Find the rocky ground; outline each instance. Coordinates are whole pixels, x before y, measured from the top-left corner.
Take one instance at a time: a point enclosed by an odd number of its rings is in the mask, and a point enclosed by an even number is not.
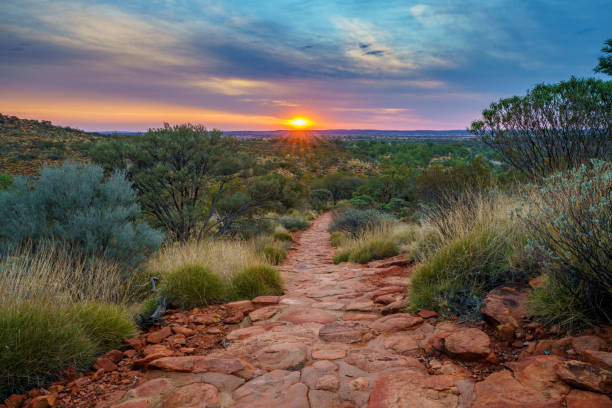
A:
[[[301,234],[286,263],[280,268],[286,280],[285,296],[267,297],[182,312],[170,311],[164,318],[168,324],[126,341],[126,349],[111,351],[99,359],[91,373],[80,377],[68,371],[65,379],[46,389],[34,390],[27,395],[12,396],[0,408],[31,407],[193,408],[214,407],[257,408],[320,408],[495,407],[588,408],[612,407],[612,328],[604,327],[575,338],[547,330],[525,320],[525,302],[530,287],[517,284],[496,289],[486,298],[482,309],[486,324],[469,325],[437,320],[435,312],[423,310],[416,314],[403,313],[407,303],[404,298],[413,268],[400,257],[371,263],[367,266],[348,264],[332,265],[334,250],[330,245],[327,230],[330,215],[322,215],[308,231]]]

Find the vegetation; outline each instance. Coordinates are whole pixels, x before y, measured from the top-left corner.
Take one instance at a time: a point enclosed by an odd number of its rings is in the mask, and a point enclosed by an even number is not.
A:
[[[558,171],[572,169],[593,158],[607,159],[612,156],[612,82],[595,79],[572,79],[555,84],[539,84],[522,97],[517,96],[500,100],[491,104],[489,108],[483,111],[483,118],[472,123],[471,132],[492,148],[499,152],[506,162],[527,175],[534,181]]]
[[[167,298],[175,302],[181,307],[187,309],[215,303],[220,303],[226,296],[226,289],[223,281],[220,276],[201,266],[193,265],[191,266],[185,266],[175,271],[165,275],[161,289],[162,294]]]
[[[603,55],[599,57],[599,61],[598,65],[594,68],[594,72],[603,73],[608,75],[612,75],[612,37],[605,42],[605,46],[601,50],[602,52],[610,55]]]
[[[232,281],[232,295],[235,300],[252,299],[258,296],[271,295],[282,295],[284,283],[278,271],[270,266],[266,265],[254,265],[235,275]]]
[[[280,219],[281,225],[288,230],[295,232],[306,228],[310,226],[309,222],[303,217],[289,216],[285,216]]]
[[[40,177],[36,179],[16,177],[10,189],[0,193],[0,216],[4,221],[0,226],[0,250],[11,251],[29,243],[37,244],[43,241],[57,241],[74,250],[89,256],[104,256],[134,265],[143,260],[145,256],[158,248],[163,235],[139,220],[140,212],[135,193],[122,173],[116,172],[105,181],[103,177],[103,170],[97,166],[65,163],[61,168],[45,167]]]
[[[549,324],[557,324],[571,329],[578,328],[595,321],[609,321],[612,317],[612,306],[609,301],[612,294],[612,163],[593,160],[588,166],[584,164],[575,169],[549,177],[539,186],[533,186],[531,194],[525,198],[523,216],[530,234],[529,249],[532,257],[539,260],[541,269],[548,275],[546,287],[537,292],[532,314]],[[558,307],[560,299],[568,299],[571,307]]]
[[[399,254],[402,246],[408,242],[405,241],[407,229],[411,228],[398,223],[386,222],[385,223],[367,226],[361,229],[357,235],[348,235],[342,232],[333,232],[332,235],[336,235],[338,242],[338,251],[334,259],[335,264],[347,261],[364,264],[372,260],[381,259],[397,255]]]
[[[379,226],[393,221],[393,217],[387,214],[374,210],[362,210],[350,207],[343,210],[338,211],[334,213],[332,222],[329,228],[330,231],[341,231],[356,237],[364,230],[378,227]]]
[[[271,265],[278,265],[282,263],[287,257],[287,253],[285,249],[281,247],[275,246],[266,246],[263,250],[263,254]]]

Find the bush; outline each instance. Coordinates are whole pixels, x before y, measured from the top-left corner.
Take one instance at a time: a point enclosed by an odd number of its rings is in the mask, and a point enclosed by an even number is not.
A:
[[[331,245],[336,248],[340,246],[347,241],[348,237],[347,237],[346,233],[345,233],[341,231],[335,231],[331,233],[330,238]]]
[[[528,249],[532,257],[539,259],[541,268],[548,274],[550,282],[548,293],[558,293],[559,297],[551,296],[547,297],[541,292],[536,301],[542,306],[548,298],[552,302],[550,313],[545,313],[545,307],[539,307],[536,316],[549,323],[557,323],[571,329],[586,325],[595,321],[610,321],[612,314],[612,233],[612,162],[593,161],[588,165],[583,165],[564,174],[560,173],[544,180],[541,186],[533,188],[533,194],[525,199],[522,214],[530,234]],[[565,309],[554,306],[561,299],[569,299],[572,304]]]
[[[57,375],[59,371],[69,366],[73,366],[78,369],[86,369],[93,361],[97,346],[88,336],[86,331],[76,319],[65,309],[46,304],[25,303],[16,306],[0,307],[0,342],[2,349],[0,356],[0,401],[12,394],[24,392],[29,389],[44,386]]]
[[[369,241],[352,251],[349,260],[353,262],[364,264],[372,260],[383,259],[397,255],[399,251],[398,245],[394,242],[390,240],[375,240],[373,241]]]
[[[273,265],[279,265],[285,260],[287,256],[287,252],[283,248],[268,246],[263,249],[263,253],[267,260]]]
[[[338,252],[336,256],[334,257],[333,262],[334,264],[338,264],[344,262],[348,262],[351,255],[351,250],[343,250],[339,252]]]
[[[423,262],[435,255],[438,250],[444,245],[444,239],[441,233],[436,229],[429,229],[421,228],[414,244],[411,248],[408,254],[408,259],[418,262]]]
[[[328,208],[333,199],[332,192],[326,189],[315,189],[310,191],[310,197],[309,201],[313,208],[320,211]]]
[[[330,231],[343,231],[356,236],[363,230],[375,227],[385,223],[391,222],[394,220],[392,216],[373,210],[363,210],[352,208],[348,208],[343,211],[336,212],[333,216],[332,222],[329,228]]]
[[[225,297],[225,285],[220,277],[204,267],[196,265],[182,267],[179,269],[166,275],[162,283],[161,290],[162,294],[167,298],[175,302],[183,308],[187,309],[221,302]]]
[[[4,172],[0,172],[0,191],[8,189],[12,184],[13,183],[13,179],[12,178],[8,173]]]
[[[237,300],[246,299],[252,299],[259,296],[270,295],[282,295],[284,283],[278,271],[267,265],[255,265],[247,268],[242,272],[234,276],[232,283],[233,292],[232,297]]]
[[[293,237],[292,236],[289,232],[285,231],[278,231],[274,233],[274,239],[280,241],[293,241]]]
[[[301,217],[297,217],[285,216],[280,219],[280,223],[287,229],[294,232],[299,230],[304,229],[310,226],[309,222],[305,218]]]
[[[513,252],[513,247],[508,237],[513,235],[508,226],[498,225],[470,233],[450,243],[441,249],[429,260],[420,266],[413,275],[410,296],[411,311],[422,309],[434,309],[444,318],[451,318],[456,315],[469,320],[480,320],[480,302],[487,292],[504,283],[512,281],[514,277],[511,267],[510,258]]]
[[[120,347],[123,338],[131,337],[137,334],[137,330],[134,321],[125,308],[119,305],[98,303],[78,303],[70,307],[70,313],[72,317],[80,326],[84,328],[86,334],[96,345],[96,353],[101,354],[108,350]]]
[[[135,193],[123,174],[118,172],[104,182],[102,167],[77,164],[65,164],[60,168],[45,166],[39,179],[15,178],[11,190],[0,192],[0,217],[3,221],[0,225],[0,250],[12,250],[26,243],[36,244],[46,240],[58,240],[88,256],[106,256],[134,265],[143,260],[146,255],[159,247],[162,239],[162,234],[139,221],[140,213]]]

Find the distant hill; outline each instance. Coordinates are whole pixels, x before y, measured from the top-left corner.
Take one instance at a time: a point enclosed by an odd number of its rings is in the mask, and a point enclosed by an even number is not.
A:
[[[228,135],[232,135],[238,138],[247,139],[254,139],[281,138],[290,136],[294,134],[306,134],[311,136],[330,139],[353,140],[391,140],[414,141],[454,141],[469,140],[475,137],[465,130],[386,130],[364,129],[329,129],[327,130],[285,130],[263,131],[228,131],[223,133]]]
[[[89,148],[97,141],[107,137],[96,133],[90,133],[77,129],[55,126],[50,122],[25,119],[0,114],[0,173],[7,172],[12,175],[34,175],[38,174],[43,163],[53,165],[68,159],[79,161],[87,161]]]

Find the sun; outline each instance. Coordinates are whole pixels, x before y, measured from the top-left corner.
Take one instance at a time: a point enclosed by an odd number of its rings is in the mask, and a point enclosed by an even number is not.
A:
[[[297,129],[303,129],[308,127],[312,125],[312,121],[310,119],[303,117],[296,117],[289,120],[285,122],[290,126]]]

